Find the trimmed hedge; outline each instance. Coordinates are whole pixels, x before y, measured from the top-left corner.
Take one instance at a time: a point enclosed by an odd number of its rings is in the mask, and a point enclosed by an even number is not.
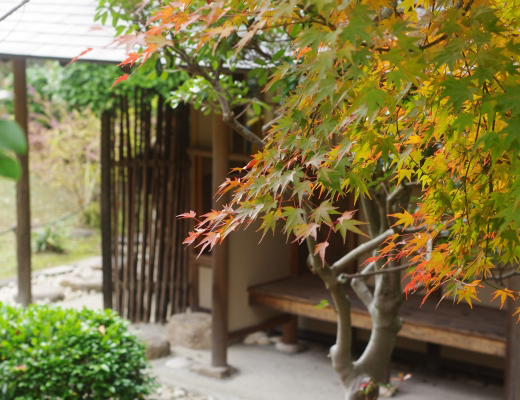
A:
[[[151,393],[156,385],[149,373],[143,343],[128,331],[126,322],[113,311],[97,311],[86,309],[79,311],[39,305],[32,305],[27,309],[0,304],[0,399],[18,400],[33,399],[125,399],[132,400],[142,398]]]

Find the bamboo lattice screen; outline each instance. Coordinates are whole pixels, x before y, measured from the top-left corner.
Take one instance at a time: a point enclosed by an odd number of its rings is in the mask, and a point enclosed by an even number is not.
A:
[[[188,252],[183,250],[182,241],[187,236],[188,224],[186,220],[175,218],[188,209],[189,179],[189,157],[187,152],[189,137],[189,108],[182,105],[173,110],[162,97],[142,88],[130,96],[119,98],[117,106],[112,110],[110,120],[110,185],[113,298],[114,308],[124,317],[136,322],[164,322],[170,314],[186,311],[188,304],[189,287]]]

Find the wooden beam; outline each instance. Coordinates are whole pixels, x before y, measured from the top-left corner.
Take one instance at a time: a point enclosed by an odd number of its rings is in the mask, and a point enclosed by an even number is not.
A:
[[[111,117],[109,112],[105,111],[102,115],[101,128],[101,210],[102,262],[102,272],[103,280],[102,284],[103,296],[103,305],[105,309],[113,308],[112,246],[111,217],[111,167],[110,163]]]
[[[192,157],[208,158],[212,158],[212,150],[196,147],[192,147],[188,149],[188,154]],[[252,160],[252,156],[247,154],[232,153],[228,153],[228,159],[231,161],[242,162],[247,163]]]
[[[17,245],[18,290],[18,300],[23,306],[27,306],[32,302],[31,283],[31,242],[30,192],[29,171],[29,148],[26,154],[19,157],[22,171],[22,175],[16,186],[17,196],[17,227],[16,231]],[[22,128],[27,138],[28,132],[27,90],[26,79],[26,62],[24,58],[15,58],[12,62],[14,81],[14,99],[15,119]]]
[[[228,241],[223,243],[215,246],[212,251],[212,367],[227,367],[228,323]],[[219,115],[214,115],[212,126],[212,192],[216,193],[220,185],[224,182],[229,170],[229,127],[224,123]],[[213,209],[218,210],[226,203],[226,196],[218,197],[214,195],[212,205]]]

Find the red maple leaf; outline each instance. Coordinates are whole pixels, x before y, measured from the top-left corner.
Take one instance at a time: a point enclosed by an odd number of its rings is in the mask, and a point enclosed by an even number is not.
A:
[[[67,65],[68,65],[77,61],[79,58],[93,50],[93,48],[89,47],[71,60]]]
[[[184,213],[177,216],[179,219],[186,218],[194,218],[196,217],[196,213],[195,212],[191,210],[189,213]]]
[[[325,253],[326,249],[329,245],[330,244],[326,241],[316,245],[314,253],[314,255],[319,254],[320,257],[322,262],[322,266],[325,266]]]
[[[132,52],[128,54],[127,58],[120,63],[117,65],[121,67],[128,65],[131,67],[138,61],[141,56],[139,53],[135,52]]]
[[[117,78],[115,82],[111,87],[111,89],[115,86],[121,82],[126,81],[128,79],[130,75],[125,73],[125,74]]]

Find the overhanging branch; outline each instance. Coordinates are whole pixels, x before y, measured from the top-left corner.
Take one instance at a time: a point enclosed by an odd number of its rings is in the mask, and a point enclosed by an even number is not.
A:
[[[360,256],[375,249],[384,242],[387,238],[396,232],[391,228],[390,228],[374,238],[360,245],[332,264],[332,268],[337,271],[341,272],[347,268],[349,264],[353,262]]]

